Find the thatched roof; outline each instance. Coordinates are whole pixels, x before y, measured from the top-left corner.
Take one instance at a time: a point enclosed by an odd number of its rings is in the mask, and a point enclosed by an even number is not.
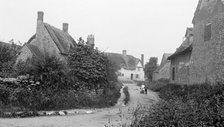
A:
[[[187,28],[185,36],[186,38],[182,43],[180,46],[181,47],[178,47],[174,54],[173,54],[167,58],[169,59],[167,60],[170,60],[176,58],[178,56],[190,51],[190,52],[192,51],[192,47],[193,39],[191,39],[191,37],[193,38],[193,28]]]
[[[55,43],[60,51],[60,53],[64,54],[68,54],[69,50],[71,46],[74,46],[75,42],[75,40],[67,33],[57,28],[46,23],[44,23],[44,25],[46,29],[50,35],[52,39]]]
[[[76,42],[75,41],[69,34],[64,32],[64,31],[57,28],[46,23],[44,23],[44,26],[48,32],[50,36],[58,48],[61,54],[68,54],[70,48],[75,46]],[[38,47],[35,46],[29,43],[33,42],[31,41],[36,38],[36,34],[34,34],[28,41],[25,45],[27,45],[27,46],[35,56],[42,56],[42,54],[38,48]]]
[[[162,58],[160,66],[153,72],[160,72],[158,71],[162,68],[167,64],[165,63],[171,62],[168,60],[168,56],[169,57],[173,54],[169,53],[164,53]]]
[[[128,70],[132,70],[136,69],[137,65],[140,60],[140,59],[133,57],[135,56],[128,55],[124,55],[116,53],[105,53],[111,61],[115,63],[117,66],[122,67]]]
[[[26,43],[28,44],[25,44],[29,49],[35,57],[39,58],[43,58],[43,55],[37,46],[30,44]]]

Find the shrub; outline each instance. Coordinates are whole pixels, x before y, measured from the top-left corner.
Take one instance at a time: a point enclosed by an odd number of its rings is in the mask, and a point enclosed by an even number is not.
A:
[[[75,48],[71,50],[67,63],[59,60],[57,57],[47,55],[42,58],[37,58],[33,57],[25,62],[18,62],[15,67],[16,73],[18,75],[26,75],[26,79],[10,84],[6,83],[0,83],[5,87],[0,87],[0,102],[5,106],[19,107],[21,111],[22,110],[30,110],[34,111],[39,110],[52,110],[89,107],[102,107],[113,106],[117,101],[120,96],[120,92],[121,86],[118,84],[114,66],[108,58],[102,53],[88,46],[83,43],[79,43]]]
[[[160,79],[157,81],[153,81],[149,83],[147,83],[146,87],[151,90],[156,92],[160,91],[160,89],[167,85],[169,82],[169,80],[167,79]]]
[[[125,95],[124,103],[125,105],[128,104],[129,100],[130,100],[130,96],[129,91],[127,86],[126,85],[123,89],[123,91]]]
[[[20,46],[14,44],[0,43],[0,77],[11,77],[16,75],[15,71],[13,67],[15,63],[16,59],[16,55],[20,52],[19,51]]]
[[[133,126],[146,127],[174,126],[183,127],[189,126],[194,127],[204,127],[215,126],[220,127],[224,125],[224,85],[211,86],[206,84],[202,85],[183,86],[170,84],[160,89],[160,97],[164,100],[162,100],[151,108],[149,110],[144,118],[138,119],[138,122],[133,122]]]

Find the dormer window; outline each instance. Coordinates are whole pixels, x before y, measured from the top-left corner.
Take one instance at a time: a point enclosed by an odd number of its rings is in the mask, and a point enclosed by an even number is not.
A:
[[[211,23],[209,23],[205,25],[204,32],[204,41],[209,41],[211,38],[211,32],[212,34],[211,29]]]

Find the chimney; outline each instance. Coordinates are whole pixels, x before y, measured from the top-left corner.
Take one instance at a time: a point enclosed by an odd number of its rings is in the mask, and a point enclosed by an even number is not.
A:
[[[94,48],[95,44],[94,43],[95,40],[94,35],[90,34],[92,35],[88,35],[87,40],[87,45],[93,48]]]
[[[40,36],[41,37],[43,25],[44,12],[42,11],[38,11],[37,14],[37,22],[36,33],[36,37],[38,40]]]
[[[144,54],[141,54],[141,60],[143,68],[144,68]]]
[[[65,33],[68,33],[68,23],[63,23],[63,28],[62,28]]]
[[[123,50],[122,53],[125,57],[127,54],[127,50]]]
[[[43,20],[44,12],[42,11],[38,11],[38,16],[37,21],[39,21],[43,22]]]

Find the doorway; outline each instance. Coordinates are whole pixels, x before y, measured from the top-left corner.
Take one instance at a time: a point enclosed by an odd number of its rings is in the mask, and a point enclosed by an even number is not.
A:
[[[131,80],[133,80],[133,74],[131,74]]]

